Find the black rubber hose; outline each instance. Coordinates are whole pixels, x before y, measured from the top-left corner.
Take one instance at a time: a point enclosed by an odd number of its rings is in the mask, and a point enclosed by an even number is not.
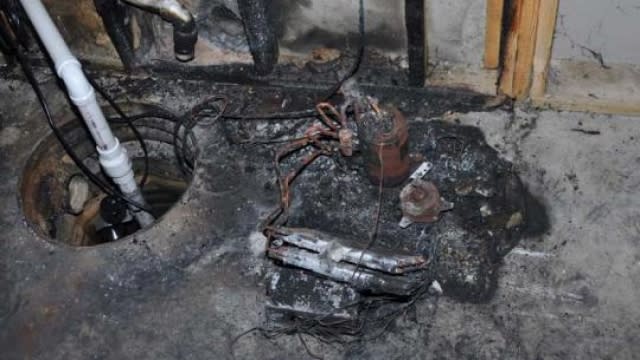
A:
[[[245,32],[254,63],[256,73],[260,75],[266,75],[272,72],[278,60],[279,52],[279,45],[270,20],[267,9],[269,1],[265,0],[238,0],[239,11],[244,24]]]
[[[345,82],[354,76],[358,71],[362,63],[366,46],[365,9],[364,0],[359,0],[358,22],[359,44],[355,60],[348,72],[335,83],[327,92],[322,101],[328,101],[338,92]],[[318,116],[317,109],[313,108],[312,109],[297,111],[247,115],[242,114],[223,114],[221,118],[231,120],[298,120],[302,118]]]
[[[125,24],[126,8],[118,2],[113,0],[93,0],[98,13],[101,17],[106,30],[126,70],[129,70],[136,66],[136,59],[132,43],[131,35],[128,31]]]
[[[17,0],[0,0],[0,8],[4,13],[7,26],[11,27],[13,37],[7,39],[6,45],[11,49],[13,41],[27,48],[30,46],[31,40],[27,31],[27,27],[25,26],[28,22]]]

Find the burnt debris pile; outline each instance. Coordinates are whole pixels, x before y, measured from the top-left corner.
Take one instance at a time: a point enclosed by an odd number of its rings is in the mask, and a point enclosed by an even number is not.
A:
[[[521,182],[511,163],[499,157],[498,153],[486,143],[483,133],[477,128],[444,122],[406,119],[396,108],[383,106],[369,98],[366,102],[339,109],[323,105],[318,108],[324,123],[317,123],[304,132],[305,136],[276,150],[276,163],[281,204],[264,222],[263,230],[268,239],[267,255],[274,260],[268,283],[269,302],[267,306],[268,334],[273,335],[297,331],[331,340],[344,341],[343,334],[360,337],[386,328],[418,299],[445,294],[470,303],[489,300],[495,291],[497,270],[503,257],[526,235],[528,223],[540,214],[531,214],[531,210],[540,208]]]

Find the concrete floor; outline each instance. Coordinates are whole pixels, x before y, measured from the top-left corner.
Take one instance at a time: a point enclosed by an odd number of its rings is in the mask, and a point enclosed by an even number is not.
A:
[[[640,295],[640,198],[636,195],[640,182],[640,172],[636,165],[640,163],[639,124],[636,118],[547,111],[537,112],[516,111],[513,118],[504,114],[469,114],[464,117],[465,123],[478,125],[485,130],[489,143],[504,150],[504,155],[516,163],[531,191],[544,200],[550,212],[551,231],[541,238],[526,240],[506,258],[497,296],[484,310],[464,308],[462,314],[469,312],[484,325],[481,337],[495,342],[495,354],[504,354],[506,358],[637,359],[640,330],[640,309],[636,303]],[[449,343],[465,347],[465,335],[459,335]],[[577,130],[599,131],[599,135],[588,135]],[[449,316],[441,313],[436,318],[445,320]],[[454,313],[459,305],[451,308]],[[483,341],[475,339],[471,344]]]
[[[24,222],[16,193],[20,171],[36,141],[48,131],[28,87],[14,80],[0,84],[0,192],[2,196],[0,258],[0,359],[174,359],[310,359],[297,335],[269,340],[252,333],[231,344],[235,336],[262,322],[264,294],[261,274],[264,262],[260,248],[255,246],[255,225],[243,222],[217,223],[224,215],[204,204],[234,200],[239,212],[247,203],[270,204],[274,199],[245,199],[240,189],[221,189],[210,186],[216,162],[205,160],[184,200],[163,223],[134,240],[84,250],[55,245],[36,236]],[[461,123],[480,126],[490,143],[516,164],[531,192],[544,201],[551,219],[550,232],[538,238],[525,239],[504,260],[495,297],[486,304],[460,303],[445,297],[426,299],[417,303],[416,310],[397,320],[386,335],[371,341],[342,346],[306,340],[311,350],[327,359],[636,359],[640,350],[640,201],[637,190],[640,185],[640,122],[636,118],[515,109],[457,115]],[[180,231],[213,222],[216,230],[200,233]],[[219,151],[214,143],[205,145],[204,154]],[[225,191],[235,192],[233,198],[226,198]],[[201,201],[190,201],[196,193]]]

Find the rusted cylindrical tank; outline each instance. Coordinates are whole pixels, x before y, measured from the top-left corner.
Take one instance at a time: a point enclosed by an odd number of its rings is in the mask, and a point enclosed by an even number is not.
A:
[[[410,164],[407,122],[402,113],[394,107],[385,107],[359,114],[358,124],[360,141],[368,177],[373,184],[379,185],[381,180],[384,187],[393,187],[401,184],[410,174]]]

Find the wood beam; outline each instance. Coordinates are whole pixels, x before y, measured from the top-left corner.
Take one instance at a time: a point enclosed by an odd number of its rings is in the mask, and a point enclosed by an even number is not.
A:
[[[511,22],[506,42],[506,47],[503,70],[500,83],[500,90],[505,94],[512,97],[520,99],[528,96],[531,84],[534,54],[535,52],[539,10],[541,1],[550,1],[548,0],[514,0],[514,7],[512,10]]]
[[[536,46],[533,64],[533,77],[530,95],[533,98],[541,97],[545,94],[554,36],[559,4],[559,0],[541,0],[539,11],[539,16],[536,40]]]
[[[502,30],[504,7],[504,0],[487,0],[486,15],[485,36],[484,67],[488,69],[497,69],[500,65],[500,56],[502,36]]]

